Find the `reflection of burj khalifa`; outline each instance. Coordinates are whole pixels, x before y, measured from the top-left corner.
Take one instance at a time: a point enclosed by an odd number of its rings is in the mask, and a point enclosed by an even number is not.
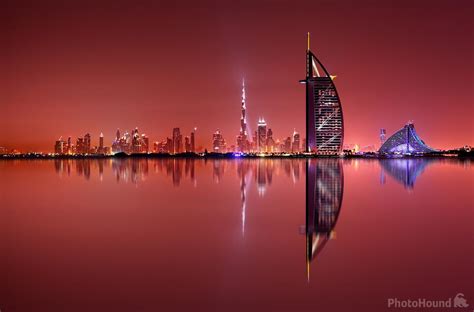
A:
[[[310,277],[310,262],[319,254],[333,234],[333,230],[337,221],[341,207],[343,196],[343,186],[344,182],[342,161],[337,159],[308,159],[306,163],[306,224],[305,228],[306,240],[306,266],[308,282]]]
[[[248,179],[247,177],[251,175],[251,167],[249,166],[249,162],[245,161],[239,161],[238,165],[237,166],[237,172],[240,179],[241,204],[241,226],[242,236],[246,235],[245,234],[246,209],[247,201],[247,192],[248,182],[247,184]]]

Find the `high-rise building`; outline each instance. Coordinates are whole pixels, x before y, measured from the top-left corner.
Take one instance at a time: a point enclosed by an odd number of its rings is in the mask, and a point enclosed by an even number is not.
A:
[[[258,152],[265,152],[266,150],[266,146],[267,130],[266,126],[267,126],[265,121],[264,118],[259,118],[258,124],[257,127],[257,146]]]
[[[149,139],[147,135],[146,134],[142,134],[141,137],[141,153],[148,153],[149,151]]]
[[[104,152],[104,140],[103,133],[101,133],[99,137],[99,142],[98,153],[100,154],[104,154],[105,150]]]
[[[65,143],[62,138],[61,136],[57,142],[56,140],[54,148],[55,154],[59,154],[60,155],[65,154],[66,148]]]
[[[84,137],[83,152],[85,154],[87,154],[91,152],[91,136],[88,132]]]
[[[191,152],[191,147],[190,138],[191,137],[187,136],[185,138],[185,145],[184,143],[185,148],[185,152],[187,153]]]
[[[287,137],[284,141],[284,144],[283,151],[287,153],[290,153],[292,149],[292,141],[291,137]]]
[[[343,123],[343,117],[341,103],[335,85],[333,81],[336,76],[331,76],[323,65],[310,50],[309,33],[308,34],[308,43],[306,57],[306,79],[299,81],[306,84],[306,140],[307,138],[306,151],[308,152],[327,155],[337,155],[342,151],[344,130]]]
[[[141,151],[141,143],[138,127],[137,127],[133,130],[132,131],[132,153],[140,153]]]
[[[73,153],[72,148],[72,141],[71,136],[69,136],[67,142],[67,154],[71,154]]]
[[[248,151],[249,147],[248,134],[247,130],[246,111],[246,101],[245,84],[243,79],[242,84],[242,94],[241,109],[240,128],[240,132],[238,136],[237,137],[237,146],[239,151],[242,152]]]
[[[267,132],[266,145],[266,151],[269,152],[274,152],[275,150],[275,142],[273,138],[273,133],[270,127]]]
[[[180,132],[180,128],[173,128],[173,134],[172,138],[173,142],[173,146],[172,153],[181,153],[183,150],[182,134]]]
[[[191,133],[190,138],[191,152],[194,153],[196,152],[195,143],[195,133],[197,129],[198,128],[194,128],[194,129]]]
[[[380,130],[380,136],[381,146],[385,143],[386,137],[386,129],[382,128]]]
[[[220,153],[224,153],[225,151],[226,144],[222,134],[221,133],[219,129],[217,129],[215,133],[213,135],[213,152]]]
[[[166,140],[166,153],[173,153],[174,146],[173,141],[171,138],[167,137]]]
[[[86,153],[84,151],[84,138],[79,138],[81,137],[77,138],[76,143],[76,154],[82,154]]]
[[[294,130],[292,138],[292,145],[291,150],[293,153],[297,153],[300,152],[300,134]]]

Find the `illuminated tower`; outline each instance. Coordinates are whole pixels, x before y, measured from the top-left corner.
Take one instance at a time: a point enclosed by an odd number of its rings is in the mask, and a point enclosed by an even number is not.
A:
[[[343,125],[343,117],[341,103],[335,85],[333,81],[336,76],[331,76],[323,65],[310,50],[309,33],[308,34],[308,43],[306,57],[306,79],[299,81],[306,84],[306,140],[307,138],[306,151],[308,152],[325,155],[338,155],[342,150],[344,130]]]
[[[99,147],[98,152],[100,153],[104,153],[104,140],[103,133],[101,133],[99,137]]]
[[[240,128],[240,132],[238,137],[237,138],[237,145],[239,149],[239,151],[243,152],[247,150],[248,150],[248,134],[247,130],[246,111],[246,101],[245,84],[243,79],[242,84],[242,94],[241,109]]]
[[[274,152],[275,142],[273,138],[273,133],[271,129],[269,128],[267,132],[266,142],[267,152]]]
[[[72,145],[71,136],[69,136],[67,142],[67,154],[72,154]]]
[[[293,153],[297,153],[300,152],[300,134],[294,130],[292,137],[293,137],[292,141],[292,145],[291,149]]]
[[[133,130],[132,131],[132,153],[140,153],[141,151],[141,143],[138,127],[137,127]]]
[[[84,137],[83,146],[83,153],[86,154],[90,153],[91,149],[91,136],[88,132]]]
[[[141,148],[140,152],[144,153],[148,153],[149,151],[149,139],[147,135],[146,134],[142,134],[141,139]]]
[[[267,130],[266,126],[267,126],[265,121],[264,118],[260,118],[258,122],[257,133],[257,144],[258,152],[265,152],[266,146]]]
[[[182,152],[182,136],[180,132],[180,128],[173,128],[173,134],[172,138],[173,142],[173,146],[172,153],[178,153]]]
[[[386,129],[382,128],[380,130],[380,138],[381,144],[382,146],[385,142],[386,138]]]
[[[190,142],[191,146],[191,152],[194,153],[196,152],[195,145],[195,133],[197,129],[198,128],[194,128],[194,129],[191,133],[190,139],[191,143]]]
[[[65,143],[62,138],[61,136],[57,142],[56,140],[54,148],[55,154],[57,154],[61,155],[65,153],[65,148],[64,150]]]
[[[215,133],[213,135],[213,151],[217,153],[224,153],[226,148],[226,144],[222,134],[221,133],[219,129],[217,129]]]

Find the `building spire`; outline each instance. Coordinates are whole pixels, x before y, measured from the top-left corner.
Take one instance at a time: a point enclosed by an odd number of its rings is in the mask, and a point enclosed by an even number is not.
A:
[[[311,50],[310,49],[310,32],[307,32],[307,51]]]
[[[245,107],[246,94],[245,96],[245,82],[243,77],[242,82],[242,102]]]

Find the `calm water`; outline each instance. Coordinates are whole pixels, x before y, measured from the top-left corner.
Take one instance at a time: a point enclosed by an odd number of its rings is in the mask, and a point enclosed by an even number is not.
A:
[[[387,309],[388,298],[445,300],[462,292],[470,305],[469,312],[474,308],[474,171],[472,162],[452,160],[284,160],[277,159],[239,160],[107,159],[93,160],[0,161],[0,308],[2,312],[21,311],[378,311]]]

